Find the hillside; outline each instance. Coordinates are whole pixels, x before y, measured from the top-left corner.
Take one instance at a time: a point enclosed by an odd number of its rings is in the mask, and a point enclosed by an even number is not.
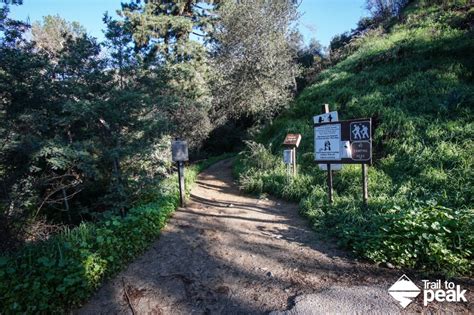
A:
[[[370,260],[447,275],[469,275],[473,272],[474,231],[474,167],[474,71],[473,5],[460,4],[427,6],[416,3],[406,9],[400,21],[384,30],[374,30],[354,42],[355,52],[345,59],[321,74],[313,85],[305,89],[288,111],[260,133],[241,157],[236,169],[241,185],[246,191],[275,194],[291,200],[300,201],[301,210],[311,221],[314,228],[337,238],[341,245]],[[332,110],[337,110],[341,120],[372,116],[374,124],[374,163],[369,169],[369,203],[366,209],[361,206],[360,165],[346,165],[334,175],[335,200],[333,205],[327,204],[326,189],[326,173],[319,170],[314,162],[312,116],[319,114],[323,103],[329,103]],[[299,175],[293,180],[288,180],[282,160],[282,143],[286,133],[302,133],[303,139],[298,151]]]

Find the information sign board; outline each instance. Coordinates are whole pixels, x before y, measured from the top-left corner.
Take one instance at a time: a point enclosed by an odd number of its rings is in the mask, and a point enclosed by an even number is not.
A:
[[[341,124],[323,124],[315,127],[315,148],[316,160],[335,161],[339,161],[341,158],[340,146],[341,136]]]
[[[314,124],[315,148],[315,162],[322,164],[332,164],[336,161],[342,164],[370,164],[372,161],[372,145],[371,119],[358,119],[354,120],[342,121],[318,124]]]
[[[179,162],[188,161],[189,157],[188,156],[188,148],[187,143],[186,141],[178,140],[174,140],[176,141],[172,141],[172,161],[177,162]]]

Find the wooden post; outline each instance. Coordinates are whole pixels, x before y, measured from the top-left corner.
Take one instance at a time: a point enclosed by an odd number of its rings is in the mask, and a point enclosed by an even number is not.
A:
[[[323,105],[322,106],[322,113],[326,113],[330,112],[329,108],[329,104],[325,104]]]
[[[179,184],[180,204],[181,207],[184,207],[185,203],[185,187],[184,166],[184,162],[180,161],[176,163],[178,163],[178,170]]]
[[[363,198],[363,202],[364,206],[367,206],[368,204],[368,173],[367,164],[362,164],[362,186]]]
[[[294,147],[292,151],[293,159],[293,176],[296,176],[297,169],[296,166],[296,147]]]
[[[327,174],[328,194],[328,200],[331,205],[333,202],[333,180],[332,175],[331,164],[327,164]],[[326,113],[330,112],[329,108],[329,104],[325,104],[323,105],[322,106],[322,113]]]
[[[327,164],[327,169],[328,175],[327,179],[328,187],[328,200],[331,205],[333,202],[333,181],[331,168],[331,164]]]

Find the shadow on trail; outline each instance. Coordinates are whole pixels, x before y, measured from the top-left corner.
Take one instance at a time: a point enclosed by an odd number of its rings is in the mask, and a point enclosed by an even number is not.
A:
[[[302,294],[320,292],[333,285],[362,285],[366,284],[385,285],[386,281],[398,278],[400,272],[384,270],[373,266],[356,263],[349,259],[347,254],[320,240],[317,235],[308,228],[306,221],[299,217],[296,206],[282,201],[267,201],[274,206],[256,205],[259,200],[243,196],[237,197],[250,202],[236,202],[238,190],[229,186],[232,194],[226,193],[212,194],[207,186],[219,186],[211,183],[199,186],[199,196],[193,192],[188,207],[178,209],[158,240],[149,249],[116,278],[107,282],[86,306],[77,312],[83,314],[121,314],[130,313],[133,307],[135,314],[264,314],[274,310],[283,310],[289,308],[295,296]],[[213,178],[221,180],[223,185],[230,185],[230,165],[224,161],[208,169],[200,178]]]
[[[244,210],[256,212],[268,213],[271,209],[267,207],[257,205],[258,201],[257,198],[255,203],[241,203],[233,201],[234,202],[222,200],[221,201],[213,199],[205,198],[196,195],[191,193],[190,198],[190,202],[191,200],[190,206],[194,202],[198,204],[201,203],[209,206],[221,208],[228,208],[232,203],[232,208],[238,208]]]

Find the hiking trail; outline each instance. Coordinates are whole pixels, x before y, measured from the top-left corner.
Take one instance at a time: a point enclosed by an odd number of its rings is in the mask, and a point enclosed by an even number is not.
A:
[[[398,313],[402,310],[386,290],[402,275],[402,271],[384,268],[358,261],[310,229],[307,221],[298,214],[298,205],[273,198],[258,198],[246,195],[240,192],[232,177],[232,160],[225,160],[215,164],[200,174],[185,208],[178,208],[159,237],[148,250],[114,278],[107,281],[85,306],[76,312],[80,314],[132,314],[132,309],[135,314],[303,314],[336,313]],[[441,306],[434,304],[422,310],[465,311],[462,306],[451,304]],[[421,294],[404,312],[421,312]]]

